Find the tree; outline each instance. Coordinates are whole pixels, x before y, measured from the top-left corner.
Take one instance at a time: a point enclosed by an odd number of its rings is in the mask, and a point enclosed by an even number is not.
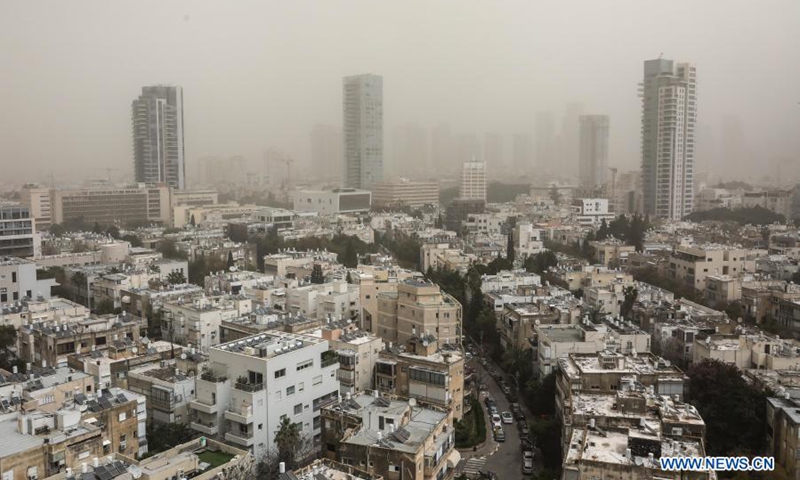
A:
[[[506,256],[507,260],[513,264],[515,257],[515,250],[514,245],[513,230],[509,232],[507,242],[507,252]]]
[[[558,189],[555,185],[553,185],[550,190],[549,195],[550,199],[552,200],[555,205],[560,205],[561,201],[561,194]]]
[[[642,252],[644,248],[645,233],[646,227],[642,217],[637,214],[633,216],[624,238],[627,244],[635,246],[637,252]]]
[[[11,365],[13,364],[14,356],[11,351],[11,348],[15,347],[17,342],[17,336],[18,334],[16,328],[12,325],[2,325],[0,328],[0,367],[9,370]]]
[[[353,282],[353,281],[350,270],[349,272],[348,270],[346,278],[346,282],[349,284],[352,284]]]
[[[294,470],[297,465],[297,455],[301,442],[301,433],[300,424],[291,422],[289,418],[284,417],[281,421],[280,425],[275,437],[275,443],[278,449],[278,457],[280,462],[284,462],[288,470]]]
[[[98,315],[102,315],[111,314],[115,313],[115,306],[113,300],[109,299],[104,299],[99,301],[95,306],[94,312]]]
[[[323,284],[325,281],[324,273],[323,273],[321,265],[316,262],[313,266],[310,280],[312,284]],[[349,271],[348,274],[349,276]]]
[[[356,268],[358,265],[358,256],[355,247],[352,242],[348,242],[342,260],[343,265],[349,268]]]
[[[735,366],[715,360],[706,359],[688,370],[690,399],[706,423],[708,455],[716,455],[757,454],[763,450],[765,437],[763,431],[766,419],[766,392],[760,391],[745,381],[741,371]]]
[[[601,224],[596,233],[595,240],[600,241],[607,239],[609,234],[609,228],[606,219],[602,219]]]
[[[185,276],[182,271],[178,270],[173,270],[168,274],[166,279],[169,283],[174,285],[177,284],[185,284],[187,281]]]
[[[178,250],[175,241],[169,238],[163,238],[158,244],[156,250],[162,254],[164,258],[171,259],[185,260],[187,257],[185,253]]]
[[[228,252],[226,267],[229,270],[236,265],[235,264],[233,256],[231,251]]]
[[[190,224],[192,227],[196,227],[196,221],[195,216],[193,213],[190,218]]]
[[[142,241],[137,235],[131,234],[127,234],[121,237],[121,239],[130,243],[131,247],[136,247],[136,248],[144,246]]]
[[[635,303],[638,298],[638,289],[634,286],[628,286],[623,289],[623,295],[624,299],[622,304],[620,307],[620,313],[623,318],[629,318],[631,312]]]

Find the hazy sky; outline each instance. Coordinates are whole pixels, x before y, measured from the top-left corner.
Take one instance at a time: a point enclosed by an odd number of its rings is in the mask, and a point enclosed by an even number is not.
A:
[[[706,149],[719,154],[723,117],[738,114],[747,150],[761,160],[783,155],[800,161],[800,1],[705,0],[657,2],[640,0],[530,1],[223,1],[6,1],[0,2],[0,96],[0,180],[31,178],[30,171],[98,175],[97,168],[132,169],[130,104],[145,84],[170,83],[184,86],[187,162],[209,154],[259,156],[268,145],[285,149],[301,162],[309,157],[308,133],[315,122],[341,124],[341,76],[372,72],[384,76],[385,139],[390,141],[392,126],[414,120],[427,126],[446,121],[454,132],[504,132],[510,152],[510,133],[533,132],[535,112],[549,109],[560,115],[567,101],[584,101],[587,112],[611,115],[611,165],[632,169],[639,164],[639,101],[636,87],[642,76],[642,61],[660,55],[698,65],[699,123],[708,131]]]

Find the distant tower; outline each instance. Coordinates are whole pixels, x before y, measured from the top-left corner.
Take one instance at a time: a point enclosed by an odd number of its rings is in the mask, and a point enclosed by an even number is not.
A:
[[[609,125],[609,117],[605,115],[581,115],[579,119],[579,175],[581,187],[593,189],[600,188],[605,185],[607,176]]]
[[[382,77],[370,74],[351,76],[343,78],[343,104],[344,186],[350,188],[361,188],[368,189],[372,184],[383,180],[383,100]]]
[[[136,181],[146,183],[166,182],[170,188],[185,189],[185,161],[183,107],[183,92],[181,86],[143,86],[141,95],[132,102],[132,119],[134,154],[134,171]]]
[[[675,63],[671,60],[660,59],[644,61],[644,77],[642,88],[642,179],[645,213],[661,218],[679,219],[692,212],[693,207],[695,132],[697,106],[696,85],[696,68],[688,63]]]
[[[474,160],[466,162],[464,162],[462,169],[460,195],[458,196],[462,199],[479,199],[485,201],[487,197],[486,192],[486,163]]]
[[[550,165],[555,159],[555,118],[552,112],[537,112],[535,119],[535,161],[537,168],[541,169]]]

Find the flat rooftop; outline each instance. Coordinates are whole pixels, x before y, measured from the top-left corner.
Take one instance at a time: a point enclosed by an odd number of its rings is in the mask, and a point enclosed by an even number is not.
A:
[[[227,351],[265,359],[321,343],[328,340],[318,339],[310,336],[279,332],[271,332],[269,333],[262,333],[211,347],[213,349]]]

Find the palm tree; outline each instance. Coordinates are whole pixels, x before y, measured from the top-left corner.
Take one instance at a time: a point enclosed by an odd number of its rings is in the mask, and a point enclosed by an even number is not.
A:
[[[279,459],[281,462],[285,462],[287,469],[293,470],[296,466],[296,453],[299,449],[301,441],[301,435],[300,424],[291,422],[286,416],[281,421],[280,427],[276,433],[275,442],[277,446]]]

